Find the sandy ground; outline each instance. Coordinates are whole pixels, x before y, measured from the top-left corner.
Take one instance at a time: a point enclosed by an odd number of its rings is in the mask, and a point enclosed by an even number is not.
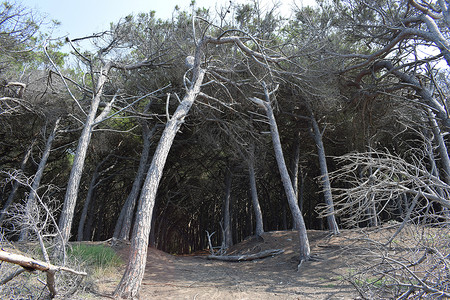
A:
[[[271,257],[247,262],[225,262],[206,259],[206,256],[173,256],[153,248],[149,248],[147,266],[141,290],[141,299],[242,299],[357,299],[358,295],[354,288],[345,278],[348,273],[348,265],[344,262],[352,257],[342,258],[342,237],[329,237],[326,231],[308,231],[312,252],[314,259],[303,264],[297,273],[298,255],[295,248],[298,243],[297,232],[287,231],[277,231],[263,234],[262,239],[250,238],[228,250],[228,254],[247,254],[269,249],[283,249],[285,253]],[[99,282],[97,286],[99,294],[111,294],[120,277]],[[126,259],[128,246],[123,245],[116,249]]]

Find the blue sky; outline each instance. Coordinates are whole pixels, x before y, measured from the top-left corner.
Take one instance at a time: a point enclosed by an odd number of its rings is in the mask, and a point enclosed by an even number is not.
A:
[[[69,34],[71,38],[81,37],[97,32],[108,29],[110,22],[117,22],[120,18],[133,13],[148,12],[155,9],[157,17],[165,19],[170,17],[176,4],[182,8],[188,8],[192,0],[15,0],[24,6],[32,9],[47,17],[47,19],[54,19],[60,21],[61,25],[53,37],[62,36]],[[229,0],[196,0],[196,7],[209,7],[214,8],[216,5],[221,6],[229,3]],[[283,8],[287,12],[292,5],[294,0],[282,0]],[[296,4],[305,3],[309,3],[315,0],[296,0]],[[272,0],[262,0],[266,3],[272,3]],[[237,0],[240,3],[246,0]]]

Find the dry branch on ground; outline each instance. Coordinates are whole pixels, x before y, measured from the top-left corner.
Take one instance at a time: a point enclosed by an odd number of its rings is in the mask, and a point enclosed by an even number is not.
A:
[[[213,260],[228,261],[232,262],[245,261],[251,261],[256,259],[260,259],[284,253],[284,249],[271,249],[269,250],[261,251],[261,252],[253,254],[242,255],[222,256],[209,255],[207,258]]]
[[[49,263],[32,258],[19,254],[8,252],[9,251],[0,250],[0,260],[18,265],[22,267],[26,270],[31,272],[36,271],[41,271],[47,273],[47,286],[50,292],[51,297],[55,296],[57,292],[55,286],[55,279],[54,277],[57,271],[64,271],[69,272],[76,275],[87,276],[87,273],[74,270],[73,269],[61,266],[56,266]],[[20,272],[16,272],[16,276],[22,273]]]

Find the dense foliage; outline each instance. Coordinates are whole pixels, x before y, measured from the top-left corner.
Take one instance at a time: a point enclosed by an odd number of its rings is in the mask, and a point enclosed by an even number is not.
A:
[[[112,237],[119,216],[136,177],[145,138],[150,138],[149,163],[164,127],[189,85],[189,68],[184,59],[194,54],[196,41],[205,36],[219,37],[238,36],[250,50],[280,59],[275,64],[247,55],[236,44],[208,45],[201,60],[207,75],[202,91],[174,142],[158,190],[150,240],[157,248],[173,253],[188,253],[205,249],[208,245],[206,231],[216,232],[212,241],[215,246],[221,243],[226,173],[231,170],[231,214],[233,240],[237,242],[254,233],[255,222],[252,209],[247,162],[254,157],[258,194],[266,231],[292,228],[293,224],[280,178],[264,114],[248,98],[263,96],[262,82],[279,87],[272,102],[286,161],[290,164],[291,177],[298,176],[298,198],[307,227],[311,229],[326,229],[326,221],[317,210],[324,201],[320,181],[321,172],[311,122],[312,115],[319,124],[330,173],[341,167],[331,158],[353,152],[365,152],[370,149],[384,150],[410,161],[420,161],[428,171],[449,184],[445,160],[436,140],[440,132],[447,145],[448,118],[447,103],[449,87],[446,72],[449,17],[443,7],[423,1],[379,1],[337,0],[319,1],[316,7],[298,7],[288,19],[275,8],[265,8],[253,2],[243,5],[232,5],[216,12],[204,9],[176,10],[172,20],[158,20],[152,12],[129,16],[111,25],[110,29],[89,38],[94,48],[84,49],[78,43],[88,38],[71,38],[65,42],[72,45],[71,60],[63,64],[64,54],[57,51],[60,44],[39,33],[39,24],[28,10],[6,2],[2,4],[0,15],[0,149],[1,203],[5,209],[18,177],[23,179],[12,203],[24,204],[32,178],[36,171],[48,136],[56,119],[62,118],[38,192],[44,201],[57,201],[56,212],[60,212],[79,137],[103,65],[114,62],[104,87],[98,116],[114,101],[106,119],[95,127],[90,141],[77,201],[72,232],[75,238],[86,199],[90,196],[83,231],[83,240],[104,240]],[[370,217],[364,214],[348,226],[364,226],[373,216],[380,222],[402,218],[399,211],[380,203]],[[7,217],[2,226],[14,238],[17,227]],[[331,183],[337,190],[350,188],[350,183],[337,180]],[[372,176],[376,170],[361,167],[361,178]],[[139,62],[146,62],[139,70],[126,67]],[[344,221],[350,212],[343,210],[337,219]],[[434,205],[436,213],[446,205]],[[31,157],[20,166],[27,152]],[[427,11],[441,17],[427,17]],[[146,126],[152,134],[144,135]]]

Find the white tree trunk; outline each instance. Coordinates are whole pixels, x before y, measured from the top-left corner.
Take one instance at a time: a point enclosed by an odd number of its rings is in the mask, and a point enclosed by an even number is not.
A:
[[[335,235],[339,234],[339,229],[335,218],[334,211],[334,206],[332,197],[331,188],[327,166],[325,151],[322,139],[322,134],[319,127],[314,115],[311,109],[308,104],[308,110],[310,111],[310,115],[313,132],[314,139],[316,143],[318,154],[320,168],[321,174],[321,180],[325,202],[327,206],[327,219],[329,230]]]
[[[140,188],[141,188],[145,173],[150,150],[151,143],[151,139],[156,129],[156,127],[150,130],[147,123],[143,121],[143,147],[138,169],[132,188],[128,196],[123,209],[123,218],[120,223],[121,223],[116,238],[123,240],[129,240],[130,235],[133,216],[134,211],[139,194]]]
[[[64,246],[69,240],[70,236],[79,187],[89,144],[96,121],[96,116],[103,92],[104,85],[108,78],[108,74],[112,65],[108,64],[101,69],[94,95],[90,107],[78,144],[67,187],[63,206],[58,225],[61,232],[62,238],[59,245],[56,249],[56,256],[63,257]]]
[[[35,205],[35,201],[37,193],[44,171],[48,158],[50,154],[53,142],[56,136],[58,126],[61,119],[60,116],[56,121],[50,134],[47,140],[46,145],[36,172],[32,182],[31,189],[26,201],[26,206],[27,216],[32,217],[33,213],[33,209]],[[21,231],[19,240],[23,241],[28,239],[29,228],[25,227]]]
[[[146,263],[148,242],[152,215],[159,183],[161,179],[166,160],[174,139],[178,131],[195,100],[199,92],[205,73],[199,66],[200,60],[200,53],[197,53],[196,61],[196,65],[193,70],[194,73],[191,87],[187,91],[185,96],[172,117],[167,123],[154,154],[148,173],[141,192],[137,212],[130,251],[130,257],[123,276],[114,293],[115,297],[129,298],[138,299],[139,292],[145,269]]]
[[[310,248],[306,228],[303,217],[299,208],[297,200],[287,168],[284,158],[276,121],[270,102],[269,92],[265,89],[266,101],[256,98],[252,98],[251,100],[264,108],[266,112],[269,121],[274,150],[281,178],[292,214],[294,224],[297,229],[298,227],[300,246],[300,265],[305,261],[310,259]]]
[[[227,249],[233,245],[232,233],[231,226],[231,215],[230,211],[231,199],[232,177],[232,171],[227,167],[225,178],[225,195],[223,205],[223,227],[222,248]]]
[[[249,160],[248,166],[249,170],[249,177],[251,193],[253,210],[254,210],[256,224],[255,233],[256,235],[260,236],[264,233],[263,222],[263,218],[261,208],[259,203],[257,189],[255,172],[254,163],[254,152],[252,151],[251,157]]]

